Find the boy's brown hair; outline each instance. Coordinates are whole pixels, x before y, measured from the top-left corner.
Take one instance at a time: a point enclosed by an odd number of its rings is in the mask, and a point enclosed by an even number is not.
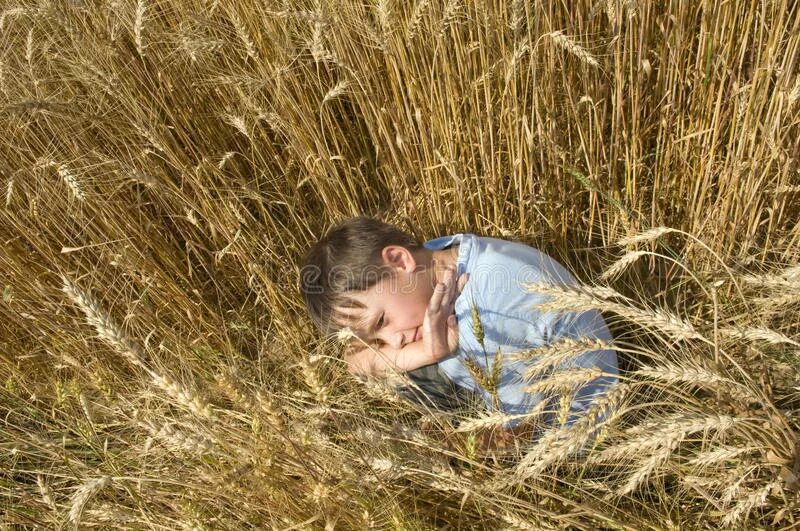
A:
[[[393,225],[368,217],[354,217],[342,221],[329,230],[327,234],[309,249],[302,258],[300,273],[300,289],[312,321],[323,335],[329,335],[344,327],[343,320],[335,309],[363,307],[360,303],[347,296],[348,292],[368,290],[382,278],[391,277],[391,271],[382,263],[381,250],[388,245],[400,245],[413,252],[421,247],[414,237]]]

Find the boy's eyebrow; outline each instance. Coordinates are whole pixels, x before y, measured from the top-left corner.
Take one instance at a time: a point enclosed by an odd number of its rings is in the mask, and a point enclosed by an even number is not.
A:
[[[337,312],[343,319],[339,321],[339,324],[345,327],[349,327],[356,335],[366,342],[371,342],[370,336],[375,331],[377,320],[377,316],[369,316],[369,310],[363,304],[350,302],[352,304],[345,304],[340,308],[355,309],[361,309],[364,311],[355,319],[348,319],[353,316],[341,311]]]

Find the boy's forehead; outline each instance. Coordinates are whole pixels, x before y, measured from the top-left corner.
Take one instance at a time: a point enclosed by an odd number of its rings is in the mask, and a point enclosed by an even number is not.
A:
[[[335,319],[338,325],[351,328],[353,332],[362,337],[365,337],[370,315],[370,310],[368,305],[355,301],[347,301],[343,304],[335,307],[334,312],[336,316]]]

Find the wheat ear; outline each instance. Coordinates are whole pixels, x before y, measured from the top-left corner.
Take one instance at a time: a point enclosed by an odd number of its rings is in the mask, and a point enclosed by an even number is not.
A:
[[[76,490],[71,499],[71,507],[68,515],[68,519],[74,526],[77,529],[79,525],[81,516],[84,509],[90,500],[101,490],[111,484],[112,479],[108,476],[100,476],[102,477],[92,479],[85,482]]]
[[[246,26],[236,12],[237,11],[230,11],[230,18],[235,29],[237,36],[244,46],[248,57],[255,59],[259,58],[258,57],[255,46]]]
[[[52,491],[46,483],[41,475],[37,475],[37,486],[39,490],[42,500],[51,510],[56,511],[57,507],[54,500],[52,495]]]
[[[731,337],[744,339],[750,341],[764,341],[771,344],[789,344],[800,348],[800,343],[778,332],[765,328],[752,327],[744,328],[734,328],[724,327],[718,329],[718,333]]]
[[[138,0],[135,14],[134,29],[134,38],[137,51],[140,57],[144,57],[144,48],[142,36],[144,27],[144,16],[146,7],[144,1],[145,0]]]
[[[139,426],[144,428],[150,432],[151,436],[162,441],[172,450],[183,451],[196,455],[200,455],[213,453],[215,446],[211,440],[201,436],[184,432],[179,429],[173,424],[165,423],[161,425],[154,421],[148,421],[144,422],[140,421]]]
[[[712,389],[723,388],[739,399],[748,402],[756,401],[760,399],[743,385],[708,368],[692,362],[686,362],[682,365],[667,362],[657,366],[643,366],[633,374],[673,384],[690,384],[702,388]]]
[[[584,63],[594,67],[599,67],[599,64],[596,58],[584,48],[558,30],[547,34],[554,43],[574,56]]]
[[[755,447],[734,447],[724,446],[712,450],[700,453],[687,463],[702,469],[707,466],[725,461],[729,461],[742,454],[760,450]]]
[[[771,490],[779,486],[779,482],[772,482],[765,485],[761,488],[749,494],[743,498],[726,514],[721,523],[722,528],[732,528],[742,517],[747,515],[753,509],[763,505]]]
[[[106,342],[133,364],[147,370],[141,350],[133,343],[114,320],[104,312],[100,305],[90,293],[79,288],[66,278],[62,276],[63,286],[62,290],[79,306],[86,316],[88,323],[96,329],[99,338]]]
[[[628,394],[631,388],[629,384],[620,384],[604,395],[596,399],[588,411],[570,426],[563,428],[550,429],[541,437],[537,443],[523,458],[517,466],[514,474],[517,481],[524,480],[539,473],[551,464],[562,460],[581,449],[601,428],[613,422],[618,413],[618,408]],[[603,421],[598,422],[601,415],[608,415]]]
[[[666,234],[674,232],[679,232],[675,229],[664,227],[657,227],[652,229],[647,230],[635,235],[623,238],[617,241],[617,245],[622,246],[632,245],[651,241],[657,239]]]
[[[681,439],[687,435],[702,431],[714,430],[721,433],[727,431],[742,419],[726,415],[691,415],[677,414],[670,417],[663,418],[643,424],[628,430],[628,435],[635,435],[627,440],[605,450],[594,458],[599,461],[609,461],[623,459],[634,459],[639,456],[643,450],[658,448],[665,441],[679,434]]]
[[[416,35],[419,27],[422,20],[423,14],[430,2],[430,0],[420,0],[415,4],[407,29],[407,39],[412,40]]]
[[[57,172],[67,185],[75,199],[82,202],[85,198],[84,193],[78,180],[74,174],[65,164],[62,164],[57,167]]]
[[[607,269],[601,276],[601,279],[606,281],[615,278],[627,269],[631,265],[637,261],[641,257],[651,253],[644,251],[630,251],[624,255]]]
[[[537,305],[540,311],[551,312],[557,312],[569,309],[576,311],[581,310],[596,309],[613,312],[635,323],[661,331],[677,340],[698,339],[705,340],[704,336],[696,331],[691,324],[663,310],[655,310],[639,309],[609,300],[613,298],[625,298],[611,288],[599,287],[559,285],[540,283],[527,283],[522,286],[530,292],[539,293],[549,296],[549,300]]]
[[[8,181],[6,186],[5,201],[5,207],[7,208],[10,206],[14,189],[14,180],[13,175]]]
[[[539,375],[565,364],[569,361],[588,352],[613,348],[610,343],[592,338],[581,338],[577,340],[572,338],[562,338],[557,341],[547,345],[524,351],[519,351],[509,355],[510,361],[523,361],[534,360],[533,364],[529,364],[523,376],[525,380],[533,380]]]

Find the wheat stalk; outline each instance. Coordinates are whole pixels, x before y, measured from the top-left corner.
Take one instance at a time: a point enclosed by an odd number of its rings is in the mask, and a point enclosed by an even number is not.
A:
[[[599,64],[596,58],[584,48],[565,35],[559,30],[547,34],[551,40],[557,45],[579,59],[586,64],[595,67],[599,67]]]
[[[102,476],[87,481],[80,485],[71,498],[71,507],[68,516],[68,521],[72,523],[77,530],[83,510],[91,499],[102,489],[110,485],[112,481],[109,476]]]

